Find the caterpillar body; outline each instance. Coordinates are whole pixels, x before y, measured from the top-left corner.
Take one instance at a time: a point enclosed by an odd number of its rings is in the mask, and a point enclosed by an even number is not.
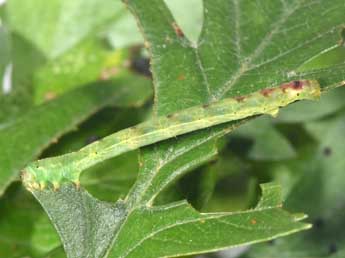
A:
[[[48,185],[52,185],[56,190],[63,181],[73,182],[79,186],[79,176],[82,171],[100,162],[126,152],[170,138],[197,130],[232,121],[243,119],[252,116],[263,114],[268,114],[276,116],[280,108],[298,100],[309,99],[311,100],[318,99],[320,95],[320,84],[315,80],[299,80],[285,83],[277,87],[263,89],[248,95],[224,99],[220,101],[200,106],[193,107],[165,116],[157,117],[132,127],[120,131],[93,143],[77,151],[60,156],[36,161],[31,163],[23,170],[22,177],[23,182],[27,189],[31,191],[39,189],[43,189]]]

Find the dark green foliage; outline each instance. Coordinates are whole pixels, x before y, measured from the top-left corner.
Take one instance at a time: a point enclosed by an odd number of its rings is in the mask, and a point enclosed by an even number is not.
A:
[[[344,258],[345,242],[343,213],[345,202],[342,192],[344,188],[345,122],[344,88],[333,89],[345,83],[344,19],[345,7],[343,0],[293,0],[289,1],[267,0],[166,0],[135,0],[115,1],[111,0],[9,0],[0,9],[0,78],[12,62],[12,87],[9,92],[0,90],[0,257],[12,258],[27,257],[40,258],[155,257],[182,256],[215,251],[243,244],[266,242],[251,247],[242,257],[249,258]],[[315,79],[320,82],[323,92],[320,102],[300,102],[285,108],[276,119],[265,117],[238,121],[193,132],[107,160],[83,172],[80,187],[67,182],[57,191],[47,189],[30,193],[18,182],[21,170],[32,160],[73,152],[94,141],[154,116],[165,115],[197,105],[207,104],[228,97],[240,96],[296,79]],[[150,58],[151,73],[141,67],[137,61]],[[309,222],[315,226],[311,229],[296,233],[309,228]],[[140,36],[138,26],[144,37]]]

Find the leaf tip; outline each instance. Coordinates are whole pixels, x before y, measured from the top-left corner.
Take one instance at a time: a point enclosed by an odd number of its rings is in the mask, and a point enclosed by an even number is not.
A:
[[[293,213],[295,221],[300,221],[305,219],[309,216],[307,214],[301,213],[295,213],[294,215]]]

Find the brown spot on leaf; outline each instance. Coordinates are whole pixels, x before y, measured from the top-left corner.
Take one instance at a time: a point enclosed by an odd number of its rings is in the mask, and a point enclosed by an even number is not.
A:
[[[303,88],[303,83],[301,81],[295,80],[297,81],[293,81],[292,84],[293,89],[297,89],[296,90]]]
[[[179,27],[175,21],[174,23],[173,21],[172,26],[175,32],[178,37],[184,37],[184,34],[180,27]]]
[[[207,104],[202,105],[203,108],[207,108],[211,105]]]
[[[257,222],[254,218],[253,220],[252,218],[251,223],[253,225],[257,224]]]
[[[185,76],[186,75],[182,74],[178,76],[178,80],[181,80],[179,81],[184,80],[185,80]]]
[[[57,96],[57,94],[56,93],[52,91],[49,91],[45,93],[44,98],[47,102],[48,101],[55,99]]]
[[[291,88],[289,89],[300,90],[303,88],[304,84],[303,82],[299,80],[297,80],[287,83],[282,84],[280,87],[285,93],[286,89]]]
[[[271,95],[271,93],[272,93],[276,90],[273,88],[267,88],[260,91],[260,92],[263,96],[267,97]]]

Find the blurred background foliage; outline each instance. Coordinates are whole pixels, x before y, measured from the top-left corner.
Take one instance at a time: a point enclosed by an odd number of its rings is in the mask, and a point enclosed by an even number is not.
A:
[[[89,107],[76,107],[79,111],[71,114],[71,124],[60,128],[46,139],[38,141],[36,154],[24,156],[20,163],[0,169],[20,170],[20,166],[37,157],[48,157],[76,150],[100,138],[144,120],[151,114],[152,94],[148,56],[143,47],[144,42],[136,26],[136,22],[120,1],[68,0],[34,0],[11,0],[0,6],[0,76],[2,83],[0,94],[0,133],[7,136],[0,138],[0,156],[18,151],[20,145],[30,149],[30,142],[5,142],[11,134],[18,133],[25,124],[10,127],[27,116],[44,115],[44,107],[39,113],[36,107],[48,104],[85,87],[102,87],[104,81],[115,85],[132,80],[136,87],[132,93],[113,101],[98,99]],[[196,209],[207,212],[244,210],[254,206],[258,198],[258,183],[276,181],[282,185],[288,210],[306,212],[314,226],[312,230],[268,243],[250,247],[241,257],[252,258],[296,258],[345,257],[345,235],[340,228],[344,228],[345,198],[342,191],[345,187],[345,146],[344,142],[345,122],[345,88],[339,88],[324,95],[319,103],[306,102],[296,103],[284,109],[276,119],[263,116],[244,125],[230,135],[219,141],[220,154],[216,159],[190,173],[159,196],[158,204],[186,198]],[[3,194],[0,200],[0,257],[64,257],[57,234],[40,206],[18,181],[18,172],[15,178],[0,178]],[[137,150],[105,162],[83,173],[81,183],[88,191],[101,200],[113,201],[126,194],[134,182],[138,169]],[[200,0],[166,0],[167,4],[188,38],[196,43],[202,25],[202,6]],[[324,67],[345,62],[345,47],[339,46],[322,53],[304,65],[300,70]],[[234,257],[234,251],[210,254],[210,257]],[[80,100],[71,94],[69,100],[74,105]],[[109,94],[116,94],[116,86]]]

